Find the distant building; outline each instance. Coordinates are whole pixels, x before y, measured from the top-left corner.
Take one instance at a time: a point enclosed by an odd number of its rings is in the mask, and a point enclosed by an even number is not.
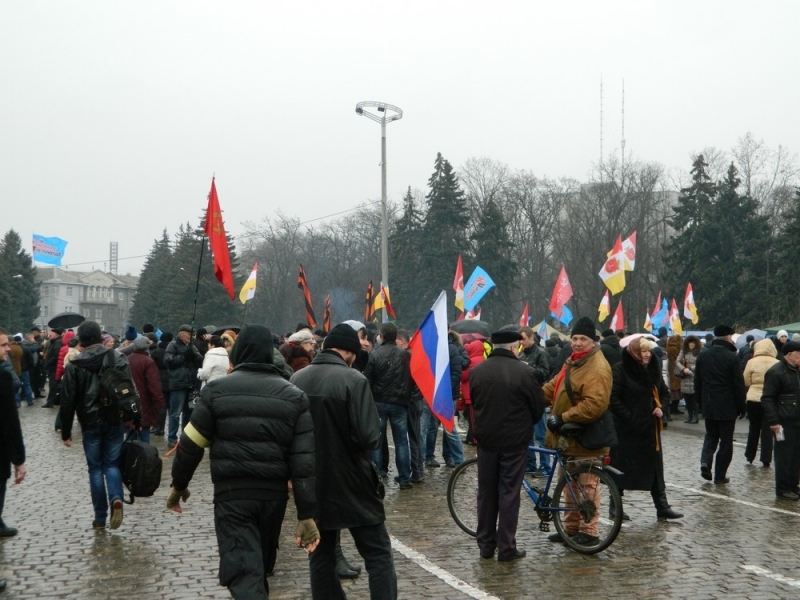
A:
[[[37,279],[41,284],[39,314],[37,321],[41,326],[46,326],[47,321],[55,315],[62,312],[79,312],[87,319],[98,322],[104,330],[116,334],[124,334],[124,325],[128,321],[133,298],[138,285],[139,277],[106,273],[100,270],[85,272],[74,271],[55,267],[37,267]]]

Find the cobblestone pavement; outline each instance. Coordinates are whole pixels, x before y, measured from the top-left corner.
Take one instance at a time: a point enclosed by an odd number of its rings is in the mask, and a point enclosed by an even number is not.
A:
[[[728,486],[715,486],[699,478],[699,457],[703,426],[675,422],[663,435],[669,498],[673,506],[687,515],[682,521],[658,523],[648,492],[627,492],[625,508],[632,518],[610,549],[596,556],[584,556],[547,541],[528,502],[524,497],[517,543],[528,551],[527,557],[509,564],[479,559],[476,543],[454,524],[447,510],[445,492],[449,468],[430,469],[425,482],[401,492],[392,481],[387,487],[386,507],[401,598],[557,598],[582,592],[596,598],[796,598],[800,587],[800,505],[774,499],[773,470],[745,464],[742,443],[747,421],[737,423],[737,443]],[[20,408],[28,455],[29,477],[23,484],[9,487],[4,519],[21,530],[17,537],[0,541],[0,576],[8,579],[7,599],[60,598],[100,599],[125,597],[185,599],[230,597],[217,583],[217,549],[213,526],[212,492],[207,459],[202,462],[191,487],[192,496],[181,516],[164,509],[172,458],[164,460],[164,481],[155,496],[126,507],[122,528],[96,532],[91,529],[92,513],[84,458],[76,426],[75,445],[67,450],[53,430],[54,411],[40,408]],[[310,598],[307,555],[293,546],[294,515],[291,501],[274,578],[270,578],[271,599]],[[343,583],[349,598],[369,598],[365,573],[357,580]],[[348,534],[342,536],[345,553],[354,563],[362,564]],[[165,451],[164,438],[154,438],[157,446]]]

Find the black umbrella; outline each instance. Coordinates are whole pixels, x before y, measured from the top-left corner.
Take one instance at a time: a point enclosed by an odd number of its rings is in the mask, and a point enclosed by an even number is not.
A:
[[[64,312],[54,316],[48,321],[48,325],[50,328],[69,329],[76,327],[87,319],[81,314],[73,312]]]
[[[487,322],[471,319],[464,319],[466,320],[457,321],[450,324],[450,329],[460,334],[465,334],[470,333],[483,335],[484,337],[489,338],[491,334],[491,327]]]
[[[213,335],[221,336],[224,332],[228,330],[232,331],[238,335],[242,327],[238,326],[226,326],[218,328],[214,331],[213,330]]]

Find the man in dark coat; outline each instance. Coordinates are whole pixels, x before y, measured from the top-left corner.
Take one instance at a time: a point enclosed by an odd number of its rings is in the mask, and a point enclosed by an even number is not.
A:
[[[167,345],[175,339],[171,332],[162,332],[160,340],[155,348],[151,347],[150,356],[158,368],[162,394],[164,401],[164,405],[157,415],[156,424],[151,427],[151,435],[159,436],[163,436],[165,432],[166,420],[168,416],[168,403],[170,396],[169,380],[170,382],[169,370],[164,362]]]
[[[525,551],[517,548],[515,539],[520,505],[520,488],[526,465],[527,451],[533,426],[542,416],[544,409],[544,399],[541,385],[532,369],[517,358],[521,335],[515,331],[502,330],[492,334],[493,351],[486,360],[472,368],[469,376],[470,392],[474,408],[475,434],[478,444],[478,515],[477,540],[481,558],[492,559],[497,549],[499,561],[509,561],[526,556]]]
[[[48,382],[49,386],[46,401],[43,407],[48,408],[55,406],[54,402],[58,393],[60,384],[56,380],[56,372],[58,364],[58,359],[62,345],[62,339],[63,329],[57,328],[53,328],[48,331],[49,341],[47,351],[44,360],[44,364],[47,374]]]
[[[610,328],[601,333],[600,350],[612,368],[622,360],[622,353],[619,341],[619,337]]]
[[[540,346],[535,332],[529,327],[525,326],[520,328],[520,333],[522,337],[521,343],[523,348],[519,356],[520,359],[525,361],[534,371],[540,384],[544,384],[549,378],[551,373],[549,360],[547,352]]]
[[[775,474],[776,494],[778,498],[795,501],[800,500],[800,342],[787,341],[782,346],[783,357],[781,361],[769,368],[765,375],[763,391],[761,399],[765,420],[777,437],[782,432],[783,440],[778,439],[774,446],[775,450]]]
[[[113,353],[113,363],[118,370],[129,376],[128,358],[115,350],[102,346],[102,332],[99,324],[93,321],[84,321],[78,328],[77,337],[84,350],[66,365],[61,383],[61,402],[60,411],[62,426],[62,443],[69,448],[72,444],[72,426],[76,413],[82,430],[82,443],[88,466],[91,496],[94,509],[93,528],[100,529],[105,528],[109,505],[111,506],[110,529],[116,529],[122,524],[123,494],[119,459],[123,441],[121,423],[117,406],[108,403],[102,396],[99,374],[104,367],[108,353]]]
[[[180,513],[180,499],[188,500],[188,486],[206,448],[210,446],[210,469],[214,490],[214,518],[219,550],[219,581],[237,599],[266,600],[269,595],[266,573],[274,557],[288,500],[287,481],[291,480],[298,518],[295,536],[297,545],[312,553],[320,539],[313,518],[315,507],[315,457],[313,424],[307,395],[283,378],[282,373],[273,363],[273,346],[271,331],[262,325],[246,325],[239,334],[230,358],[234,368],[230,375],[212,381],[204,387],[190,422],[183,430],[172,470],[172,483],[166,506]]]
[[[178,336],[167,346],[164,357],[164,363],[170,372],[169,422],[167,442],[169,448],[173,447],[177,441],[178,432],[180,421],[185,428],[189,420],[191,412],[189,401],[191,391],[197,387],[197,381],[196,372],[202,365],[203,358],[191,339],[191,326],[185,324],[180,326]]]
[[[142,417],[141,428],[138,433],[139,440],[150,443],[150,428],[158,425],[158,417],[164,407],[164,401],[158,367],[148,354],[150,342],[146,336],[141,336],[132,343],[134,349],[128,357],[131,375],[141,402]]]
[[[697,357],[695,376],[695,391],[702,407],[706,431],[701,456],[701,476],[708,481],[712,479],[712,467],[715,451],[717,453],[713,479],[715,484],[727,484],[730,479],[726,476],[733,454],[733,436],[737,417],[743,417],[746,413],[746,393],[742,371],[736,353],[736,348],[732,342],[733,329],[726,325],[719,325],[713,329],[715,338]]]
[[[338,324],[325,338],[323,351],[316,355],[311,365],[294,374],[290,380],[308,395],[314,424],[317,455],[316,519],[322,540],[310,560],[312,599],[345,598],[336,571],[335,547],[339,529],[348,528],[364,561],[369,577],[370,597],[374,599],[396,599],[398,592],[389,536],[385,526],[385,515],[382,501],[383,489],[376,470],[370,460],[370,453],[380,446],[380,424],[368,380],[352,367],[361,348],[358,335],[350,325]]]

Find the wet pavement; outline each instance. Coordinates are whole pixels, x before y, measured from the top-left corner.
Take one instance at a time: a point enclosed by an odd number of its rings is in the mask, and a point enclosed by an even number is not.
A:
[[[403,492],[390,480],[386,498],[387,526],[392,539],[401,598],[475,599],[554,598],[583,594],[595,598],[786,598],[800,595],[800,505],[775,499],[773,470],[746,464],[743,455],[747,421],[738,422],[730,485],[716,486],[699,478],[699,457],[704,425],[688,425],[675,420],[663,435],[669,502],[686,515],[682,521],[657,523],[649,492],[626,492],[625,508],[632,518],[609,549],[595,556],[580,555],[559,544],[548,543],[528,500],[524,497],[517,540],[528,556],[511,564],[480,559],[475,541],[458,529],[448,513],[446,499],[447,467],[429,470],[425,482]],[[193,495],[180,516],[164,508],[172,458],[164,459],[164,482],[153,498],[138,499],[133,507],[126,505],[122,528],[93,532],[88,479],[77,425],[74,446],[67,450],[53,430],[54,410],[21,407],[20,411],[28,454],[28,477],[23,484],[9,487],[4,514],[7,523],[21,530],[15,538],[0,540],[0,576],[8,581],[5,599],[63,598],[102,599],[132,595],[144,599],[230,598],[217,581],[217,547],[213,527],[212,487],[205,458],[190,488]],[[294,513],[290,502],[275,574],[269,581],[273,600],[311,597],[306,553],[293,547]],[[366,573],[356,580],[343,583],[349,598],[369,598]],[[342,535],[344,550],[352,562],[363,565],[347,532]],[[165,451],[164,438],[154,438],[156,446]]]

